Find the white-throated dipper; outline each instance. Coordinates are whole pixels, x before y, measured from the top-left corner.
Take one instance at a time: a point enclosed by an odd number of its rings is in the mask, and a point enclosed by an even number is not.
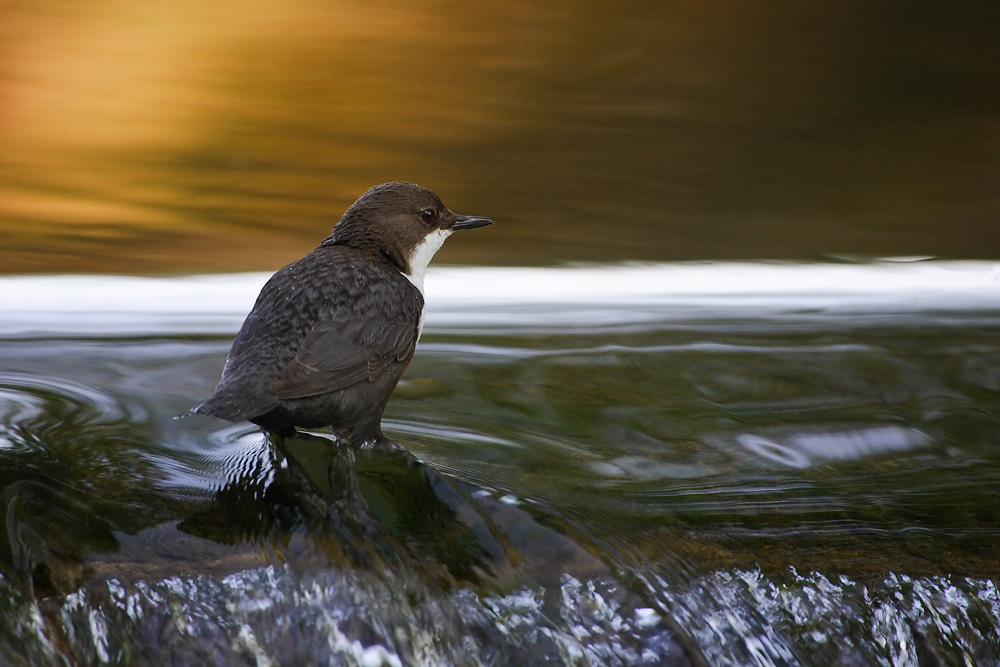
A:
[[[232,346],[215,393],[189,411],[235,421],[248,420],[281,435],[293,434],[296,427],[328,427],[355,446],[385,442],[379,423],[392,392],[411,359],[422,330],[424,302],[423,289],[425,270],[434,254],[453,231],[489,225],[492,219],[454,214],[431,190],[405,182],[392,182],[373,187],[348,208],[327,239],[306,256],[276,272],[264,286]]]

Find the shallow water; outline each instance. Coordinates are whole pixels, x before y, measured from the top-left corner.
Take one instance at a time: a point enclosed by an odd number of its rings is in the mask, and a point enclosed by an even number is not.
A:
[[[342,451],[321,432],[272,443],[252,427],[204,418],[172,418],[212,390],[241,315],[265,276],[259,274],[165,279],[43,277],[0,280],[5,315],[0,344],[0,467],[6,520],[0,550],[0,645],[5,661],[37,664],[158,662],[380,664],[991,664],[1000,659],[1000,496],[1000,267],[991,263],[886,262],[856,265],[639,265],[538,270],[444,268],[428,274],[428,322],[418,352],[386,414],[386,432],[414,455]]]

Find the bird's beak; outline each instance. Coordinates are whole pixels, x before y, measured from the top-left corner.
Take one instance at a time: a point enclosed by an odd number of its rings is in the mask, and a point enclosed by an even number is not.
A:
[[[458,230],[471,229],[489,225],[493,223],[491,219],[483,217],[458,215],[451,227],[452,230]]]

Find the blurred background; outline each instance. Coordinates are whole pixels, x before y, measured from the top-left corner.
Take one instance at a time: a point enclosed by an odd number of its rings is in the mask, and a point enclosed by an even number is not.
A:
[[[1000,7],[994,0],[803,3],[775,0],[752,2],[504,2],[263,0],[6,1],[0,9],[0,272],[164,273],[276,269],[315,246],[351,202],[372,184],[401,178],[433,188],[457,212],[492,216],[500,223],[489,231],[450,241],[439,262],[541,265],[575,260],[810,259],[919,255],[958,258],[996,258],[1000,233]]]

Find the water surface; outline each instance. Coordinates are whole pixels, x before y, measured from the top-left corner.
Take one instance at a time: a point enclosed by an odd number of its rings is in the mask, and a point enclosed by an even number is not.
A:
[[[444,268],[428,273],[428,322],[417,354],[386,413],[386,432],[415,456],[343,451],[321,432],[273,443],[249,425],[175,416],[214,388],[233,332],[265,274],[155,279],[67,276],[2,279],[4,326],[0,343],[0,442],[6,522],[2,552],[2,649],[7,661],[145,663],[175,660],[260,664],[270,660],[340,664],[846,664],[989,664],[1000,659],[1000,592],[997,587],[1000,462],[1000,268],[994,263],[886,262],[859,265],[695,264],[528,269]]]

